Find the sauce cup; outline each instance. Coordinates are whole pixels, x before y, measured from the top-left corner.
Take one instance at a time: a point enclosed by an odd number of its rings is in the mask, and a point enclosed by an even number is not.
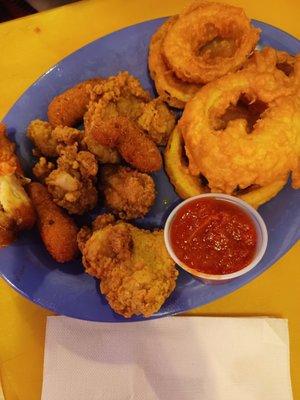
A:
[[[229,195],[217,193],[208,193],[192,197],[185,200],[175,207],[168,217],[164,229],[164,238],[166,247],[169,254],[176,263],[180,267],[191,274],[196,278],[200,279],[206,283],[215,284],[220,283],[224,283],[241,276],[253,269],[259,262],[262,258],[267,248],[268,235],[266,226],[261,216],[254,208],[244,201],[236,197]],[[231,203],[239,208],[247,214],[253,222],[256,232],[256,238],[257,238],[255,254],[251,262],[243,268],[235,272],[227,274],[208,274],[189,267],[178,258],[173,248],[170,236],[170,230],[175,217],[179,210],[188,203],[195,201],[197,199],[201,199],[203,198],[210,198]]]

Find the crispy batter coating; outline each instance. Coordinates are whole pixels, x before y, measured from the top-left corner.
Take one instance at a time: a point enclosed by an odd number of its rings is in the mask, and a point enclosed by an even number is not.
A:
[[[95,155],[99,163],[104,164],[116,164],[120,163],[121,159],[120,155],[116,149],[101,145],[99,142],[94,139],[92,135],[85,133],[83,141],[86,145],[88,150],[93,154]]]
[[[61,209],[53,202],[46,188],[41,183],[31,183],[29,186],[29,193],[32,201],[37,211],[38,217],[38,226],[41,237],[47,250],[56,261],[62,263],[73,260],[78,254],[77,236],[78,230],[73,220]]]
[[[83,253],[86,242],[89,240],[92,235],[94,231],[100,230],[107,226],[107,225],[114,224],[116,220],[113,214],[106,213],[98,216],[96,218],[92,223],[92,229],[86,226],[83,226],[80,230],[77,236],[77,240],[80,251]]]
[[[132,239],[129,231],[126,225],[120,224],[115,225],[109,224],[100,229],[95,231],[87,241],[83,249],[83,264],[87,273],[100,279],[104,278],[112,268],[121,264],[126,261],[130,260],[132,244]]]
[[[13,218],[8,215],[5,211],[0,211],[0,247],[4,247],[9,245],[10,244],[16,239],[17,229],[16,224]]]
[[[165,151],[165,168],[170,180],[174,187],[177,194],[183,198],[187,198],[209,192],[209,187],[204,183],[202,181],[199,176],[192,176],[189,171],[187,162],[184,156],[184,143],[182,137],[178,128],[176,127],[171,136]],[[279,191],[283,189],[287,181],[287,175],[265,186],[261,187],[252,185],[251,187],[247,188],[247,191],[240,191],[233,193],[235,195],[250,204],[255,208],[257,208],[277,195]]]
[[[136,228],[131,225],[127,226],[128,230],[132,238],[133,244],[130,261],[122,263],[109,270],[108,274],[101,280],[100,285],[101,292],[105,295],[110,305],[114,311],[128,318],[134,315],[144,315],[146,318],[158,311],[175,288],[176,279],[178,274],[173,261],[169,256],[164,245],[163,231],[152,232],[143,230]]]
[[[23,180],[19,178],[20,177],[15,174],[10,175],[0,176],[0,201],[1,209],[5,211],[15,222],[18,230],[31,229],[34,224],[36,220],[36,214],[33,206],[23,186]]]
[[[53,98],[48,107],[48,117],[49,121],[52,126],[57,126],[59,125],[73,127],[77,125],[82,120],[85,113],[90,100],[90,89],[102,82],[102,78],[94,78],[82,82],[68,89],[62,93],[57,96]]]
[[[106,206],[123,219],[132,219],[142,217],[147,214],[155,199],[155,187],[153,179],[149,175],[124,167],[104,166],[101,171],[101,185],[105,198]]]
[[[78,247],[81,253],[83,253],[86,243],[90,238],[92,236],[92,232],[90,228],[86,226],[83,226],[79,231],[77,235],[77,241]]]
[[[90,93],[92,102],[97,102],[101,101],[103,106],[102,107],[103,116],[108,117],[112,117],[118,115],[126,116],[131,119],[136,120],[141,114],[143,110],[143,104],[151,100],[149,92],[143,89],[138,79],[129,74],[127,71],[123,71],[114,76],[112,76],[91,88]]]
[[[30,122],[30,123],[27,129],[27,134],[34,144],[36,148],[37,152],[47,157],[58,157],[58,145],[71,145],[82,140],[83,136],[82,132],[76,129],[65,126],[58,126],[53,129],[53,128],[49,122],[36,119]]]
[[[18,231],[26,229],[31,229],[35,222],[36,216],[33,206],[23,186],[29,180],[23,176],[23,172],[18,159],[15,153],[15,144],[10,141],[6,134],[6,128],[4,124],[0,124],[0,195],[1,229],[2,245],[7,245],[14,239]]]
[[[153,172],[162,168],[162,160],[161,155],[157,147],[152,140],[148,138],[140,128],[138,128],[137,124],[126,117],[119,116],[108,121],[104,130],[101,129],[102,119],[97,120],[96,114],[94,117],[93,128],[90,131],[96,141],[105,146],[116,147],[124,160],[134,167],[143,172]]]
[[[300,85],[300,54],[292,56],[287,53],[283,51],[279,51],[275,49],[269,47],[265,47],[260,51],[256,50],[243,66],[242,68],[250,71],[262,73],[266,72],[275,75],[277,80],[282,81],[282,85],[286,86],[287,85],[296,87]]]
[[[33,174],[42,184],[49,175],[55,168],[55,164],[49,161],[44,157],[40,157],[38,161],[34,166],[32,170]]]
[[[98,166],[96,158],[92,153],[85,151],[78,151],[78,145],[74,145],[65,147],[60,150],[60,156],[57,160],[57,164],[58,168],[51,172],[45,181],[48,189],[52,196],[55,203],[64,208],[71,214],[81,214],[94,208],[97,202],[98,195],[95,185],[95,180],[98,170]]]
[[[127,223],[121,222],[115,224],[110,224],[99,230],[95,231],[86,243],[83,250],[83,263],[88,273],[101,279],[100,288],[114,311],[128,318],[134,315],[143,315],[147,317],[158,311],[174,289],[178,273],[176,269],[175,264],[168,254],[164,244],[163,231],[152,232],[139,229]]]
[[[170,111],[166,104],[160,98],[156,98],[151,101],[144,106],[143,114],[139,117],[138,122],[139,126],[145,131],[146,131],[148,136],[158,145],[165,145],[167,142],[171,132],[173,131],[176,122],[174,114]]]
[[[293,187],[298,187],[296,178],[299,167],[298,159],[300,154],[299,141],[300,130],[299,125],[300,118],[299,95],[291,94],[290,86],[282,86],[282,82],[273,74],[247,71],[243,71],[229,75],[207,85],[199,91],[187,105],[179,123],[179,127],[184,138],[187,155],[189,159],[189,169],[192,175],[204,174],[212,191],[232,193],[238,188],[243,189],[253,185],[265,186],[277,181],[282,181],[291,170],[292,174]],[[246,119],[240,118],[229,121],[225,127],[221,128],[216,127],[223,114],[230,105],[236,105],[242,94],[251,103],[257,101],[265,103],[266,109],[260,116],[250,131]]]
[[[245,61],[254,48],[259,39],[259,30],[251,26],[250,21],[241,8],[225,4],[203,1],[195,1],[182,12],[167,33],[163,42],[163,51],[165,59],[169,66],[179,78],[185,81],[200,84],[209,82],[227,74],[229,72],[236,71]]]
[[[52,137],[53,128],[49,122],[37,119],[30,122],[27,129],[27,135],[33,143],[35,147],[40,153],[47,157],[54,157],[58,155],[56,150],[57,144],[56,140]]]
[[[162,160],[159,151],[155,145],[138,126],[137,119],[142,115],[145,103],[150,100],[149,93],[144,90],[137,79],[128,74],[128,72],[123,72],[115,76],[111,77],[101,84],[97,85],[93,90],[91,95],[92,99],[84,119],[86,135],[93,137],[95,141],[102,145],[117,149],[123,158],[129,163],[138,169],[145,172],[152,172],[160,169],[162,165]]]
[[[187,101],[191,99],[196,92],[200,89],[201,85],[185,82],[179,79],[165,61],[162,51],[162,45],[165,37],[168,31],[178,18],[177,16],[168,19],[164,24],[162,24],[152,37],[149,48],[148,64],[151,77],[154,81],[156,89],[160,97],[170,105],[170,106],[183,109]]]
[[[102,229],[108,225],[112,224],[116,222],[116,219],[114,215],[109,213],[105,213],[96,217],[96,218],[92,223],[92,227],[93,231],[95,231],[101,229]]]
[[[15,144],[8,139],[6,130],[6,126],[2,123],[0,123],[0,176],[16,173],[23,176],[23,172],[21,166],[17,157],[15,154]]]

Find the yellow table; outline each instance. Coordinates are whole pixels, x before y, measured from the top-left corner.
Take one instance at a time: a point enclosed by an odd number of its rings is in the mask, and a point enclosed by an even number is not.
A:
[[[1,73],[0,84],[0,119],[4,116],[17,98],[44,72],[63,57],[89,42],[114,30],[139,22],[176,13],[188,2],[184,0],[87,0],[0,25],[0,69]],[[0,358],[1,378],[6,400],[40,400],[45,326],[46,318],[51,313],[31,303],[12,290],[5,282],[0,280]],[[189,313],[200,315],[250,315],[267,315],[288,318],[290,329],[292,377],[295,400],[300,398],[300,314],[299,310],[300,300],[299,290],[300,274],[299,264],[300,254],[300,242],[288,254],[260,277],[235,293]],[[249,16],[272,24],[300,38],[299,12],[300,12],[299,0],[251,0],[234,0],[230,3],[243,6]]]

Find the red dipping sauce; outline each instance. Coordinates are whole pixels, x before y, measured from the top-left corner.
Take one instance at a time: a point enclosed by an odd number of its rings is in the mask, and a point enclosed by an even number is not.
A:
[[[188,267],[203,273],[218,275],[229,274],[240,270],[247,266],[254,258],[256,252],[257,240],[257,235],[254,223],[250,217],[240,208],[234,204],[226,201],[209,198],[197,199],[188,203],[178,210],[170,226],[170,240],[174,252],[180,261]]]

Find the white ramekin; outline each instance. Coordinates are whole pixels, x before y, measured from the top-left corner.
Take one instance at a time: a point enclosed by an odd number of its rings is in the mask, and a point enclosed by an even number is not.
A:
[[[268,236],[266,225],[258,212],[251,206],[244,201],[236,197],[230,195],[215,193],[209,193],[207,194],[203,194],[186,199],[173,209],[167,219],[164,230],[164,238],[166,247],[170,255],[177,265],[194,276],[208,283],[224,283],[228,281],[241,276],[253,269],[259,262],[262,258],[267,248]],[[256,251],[253,260],[244,268],[233,273],[227,274],[207,274],[196,270],[189,267],[179,260],[174,251],[172,245],[170,238],[170,229],[175,216],[182,207],[186,204],[202,198],[213,198],[232,203],[237,206],[245,212],[246,212],[253,222],[256,229],[257,241]]]

